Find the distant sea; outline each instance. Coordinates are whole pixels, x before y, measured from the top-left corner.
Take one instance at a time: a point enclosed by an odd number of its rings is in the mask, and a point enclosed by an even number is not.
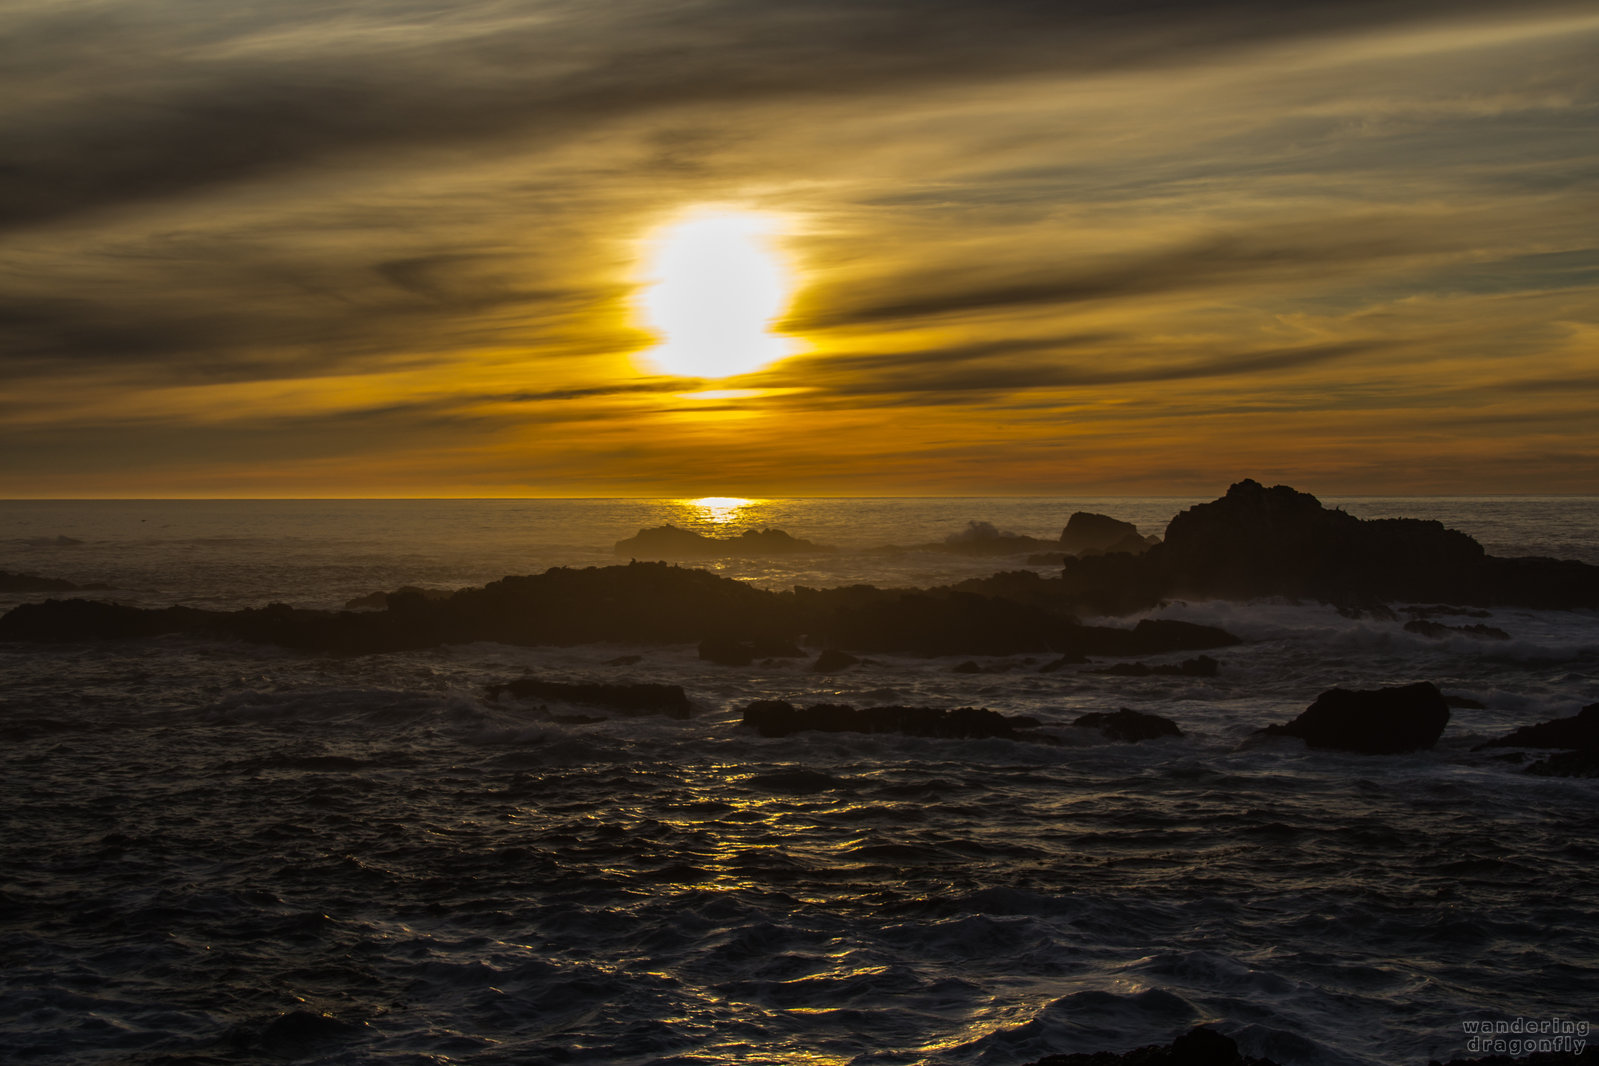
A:
[[[1502,609],[1473,620],[1509,636],[1433,639],[1405,630],[1406,615],[1349,617],[1318,603],[1174,602],[1150,614],[1221,626],[1242,637],[1213,678],[1113,676],[1016,657],[976,662],[884,656],[828,677],[793,659],[732,668],[699,661],[693,646],[531,648],[484,644],[352,657],[186,638],[0,648],[0,1058],[17,1063],[824,1063],[1013,1066],[1056,1052],[1130,1049],[1212,1023],[1251,1053],[1289,1064],[1422,1064],[1469,1054],[1467,1024],[1599,1020],[1599,780],[1538,777],[1473,746],[1519,725],[1570,715],[1599,699],[1599,614]],[[550,567],[625,564],[614,543],[665,522],[715,536],[775,527],[837,551],[695,564],[762,587],[933,586],[1007,569],[1055,570],[1026,556],[972,557],[936,549],[948,538],[986,531],[1055,539],[1074,510],[1108,513],[1155,535],[1194,498],[357,501],[20,501],[0,503],[0,569],[110,586],[84,593],[0,593],[0,610],[50,594],[227,609],[277,603],[326,608],[402,584],[449,590]],[[1458,705],[1437,748],[1409,756],[1361,756],[1243,742],[1260,725],[1290,720],[1324,690],[1432,680]],[[991,708],[1060,725],[1062,745],[830,734],[764,740],[739,726],[743,706],[760,699]],[[1599,564],[1599,497],[1327,498],[1356,516],[1438,519],[1501,555],[1549,555]],[[696,710],[690,719],[611,718],[588,709],[488,696],[489,685],[520,677],[682,684]],[[1080,714],[1123,707],[1174,718],[1183,738],[1122,745],[1064,727]]]

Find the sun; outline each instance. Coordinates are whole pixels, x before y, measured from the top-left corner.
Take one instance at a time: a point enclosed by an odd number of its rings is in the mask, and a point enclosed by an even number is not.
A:
[[[714,380],[749,372],[791,355],[793,342],[770,331],[787,306],[791,284],[789,267],[772,241],[779,227],[775,216],[745,211],[700,209],[659,231],[649,240],[650,250],[639,308],[648,328],[662,340],[645,354],[663,373]]]

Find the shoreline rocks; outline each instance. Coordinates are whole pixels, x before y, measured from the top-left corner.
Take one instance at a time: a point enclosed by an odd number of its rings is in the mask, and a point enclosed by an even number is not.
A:
[[[1321,694],[1304,712],[1287,724],[1268,726],[1254,733],[1255,737],[1287,736],[1303,739],[1310,748],[1339,750],[1364,754],[1401,754],[1432,748],[1450,719],[1450,709],[1437,687],[1428,681],[1408,685],[1371,690],[1332,689]]]

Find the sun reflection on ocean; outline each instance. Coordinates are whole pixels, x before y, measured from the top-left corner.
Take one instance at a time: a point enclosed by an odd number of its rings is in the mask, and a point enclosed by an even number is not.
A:
[[[718,525],[730,522],[740,517],[740,512],[758,501],[735,497],[705,497],[696,499],[681,501],[693,514],[696,519]]]

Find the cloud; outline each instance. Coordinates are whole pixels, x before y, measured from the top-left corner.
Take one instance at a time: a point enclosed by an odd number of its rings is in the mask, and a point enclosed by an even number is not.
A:
[[[812,1],[776,5],[727,0],[675,3],[547,4],[515,10],[496,3],[413,5],[397,16],[387,4],[292,2],[246,8],[158,0],[147,4],[100,5],[92,12],[27,3],[8,12],[10,52],[30,59],[2,85],[13,104],[0,118],[8,159],[0,174],[0,229],[33,226],[90,212],[330,166],[364,166],[378,154],[552,144],[625,120],[695,105],[723,109],[760,101],[842,99],[999,77],[1153,67],[1187,62],[1249,44],[1497,8],[1487,2],[1324,2],[1296,4],[1291,13],[1259,1],[1196,3],[972,3],[947,0]]]

